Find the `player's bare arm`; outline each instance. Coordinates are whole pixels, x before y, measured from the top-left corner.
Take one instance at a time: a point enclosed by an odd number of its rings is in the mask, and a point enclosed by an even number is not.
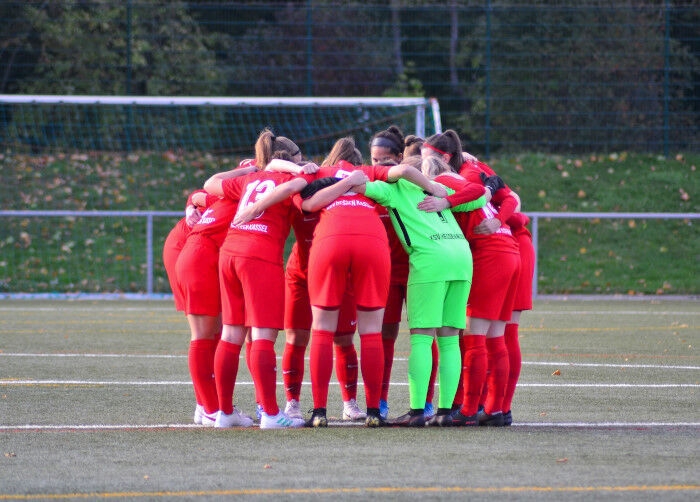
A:
[[[204,184],[203,188],[207,193],[223,197],[224,194],[223,189],[223,180],[231,178],[234,178],[255,172],[257,170],[253,165],[248,167],[237,168],[227,171],[217,173],[210,177]]]
[[[388,181],[396,181],[399,177],[417,185],[430,194],[437,197],[446,197],[448,194],[444,187],[438,183],[433,182],[417,169],[407,164],[399,164],[399,165],[391,167],[388,172]]]

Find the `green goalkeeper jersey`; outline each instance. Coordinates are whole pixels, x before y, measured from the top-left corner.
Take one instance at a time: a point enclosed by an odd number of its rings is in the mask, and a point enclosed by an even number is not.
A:
[[[394,228],[409,257],[409,271],[408,284],[443,281],[464,280],[472,282],[472,260],[469,245],[451,211],[470,211],[484,206],[486,201],[483,196],[475,200],[441,212],[425,212],[418,209],[417,205],[425,196],[425,192],[413,183],[400,179],[395,184],[378,181],[366,183],[365,195],[387,208]],[[455,193],[452,189],[445,187],[449,194]]]

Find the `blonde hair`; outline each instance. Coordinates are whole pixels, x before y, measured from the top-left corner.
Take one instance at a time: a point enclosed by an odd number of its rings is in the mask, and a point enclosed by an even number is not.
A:
[[[426,177],[433,178],[445,172],[452,172],[451,166],[440,157],[435,156],[431,156],[422,160],[421,166],[421,170]]]
[[[278,151],[285,151],[292,157],[300,153],[300,149],[293,141],[286,137],[282,136],[275,136],[273,132],[269,128],[265,128],[260,134],[255,144],[255,163],[259,170],[264,168],[270,161],[273,157],[274,153]]]
[[[354,165],[362,165],[363,162],[361,152],[357,149],[354,138],[349,136],[338,139],[328,154],[321,164],[321,166],[335,166],[340,160],[344,160]]]
[[[405,157],[404,158],[401,163],[402,164],[406,164],[411,166],[419,170],[423,169],[422,168],[422,159],[420,153],[416,154],[418,155],[413,155]]]

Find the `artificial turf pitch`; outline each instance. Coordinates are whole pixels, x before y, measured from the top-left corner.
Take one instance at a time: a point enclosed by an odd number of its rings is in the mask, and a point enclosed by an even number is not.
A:
[[[341,404],[338,386],[332,384],[329,399],[330,428],[266,431],[255,428],[218,430],[191,425],[194,401],[185,358],[189,336],[186,321],[167,301],[62,301],[0,300],[0,500],[82,499],[203,500],[242,498],[253,500],[364,499],[428,500],[513,498],[519,500],[567,499],[694,500],[699,497],[700,415],[700,303],[695,300],[556,300],[536,300],[534,310],[523,315],[520,333],[524,365],[513,405],[514,424],[511,428],[373,429],[340,421]],[[408,339],[405,325],[398,340],[389,401],[393,417],[408,409],[407,367]],[[245,411],[253,413],[254,395],[250,376],[242,360],[234,401]],[[301,406],[312,407],[307,368]],[[283,336],[278,337],[277,350],[281,356]],[[358,402],[365,402],[360,382]],[[283,403],[282,385],[278,385],[278,397]]]

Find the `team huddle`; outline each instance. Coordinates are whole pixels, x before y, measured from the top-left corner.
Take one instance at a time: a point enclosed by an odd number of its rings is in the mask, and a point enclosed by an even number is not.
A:
[[[394,426],[506,426],[512,423],[511,404],[522,365],[517,326],[522,311],[532,309],[532,277],[535,259],[527,216],[520,212],[520,199],[490,167],[464,151],[457,133],[451,130],[425,138],[404,135],[396,125],[375,133],[370,142],[371,163],[366,164],[352,137],[339,138],[320,166],[304,160],[296,143],[264,129],[255,145],[255,158],[241,162],[236,169],[215,174],[188,198],[185,214],[166,238],[163,258],[177,309],[186,313],[191,333],[188,362],[196,400],[194,423],[222,428],[254,426],[257,421],[234,405],[234,391],[242,349],[255,386],[256,414],[260,429],[328,426],[327,405],[331,376],[335,367],[343,404],[342,420],[363,421],[367,427]],[[408,365],[409,411],[390,420],[388,401],[394,350],[404,307],[410,335]],[[274,344],[281,329],[285,332],[282,372],[286,401],[282,409],[276,400],[277,360]],[[299,407],[307,347],[313,408],[307,419]],[[285,242],[291,228],[296,238],[285,265],[283,259]],[[363,411],[357,402],[357,385],[361,373],[366,403]],[[353,340],[356,330],[359,337],[359,356]]]

